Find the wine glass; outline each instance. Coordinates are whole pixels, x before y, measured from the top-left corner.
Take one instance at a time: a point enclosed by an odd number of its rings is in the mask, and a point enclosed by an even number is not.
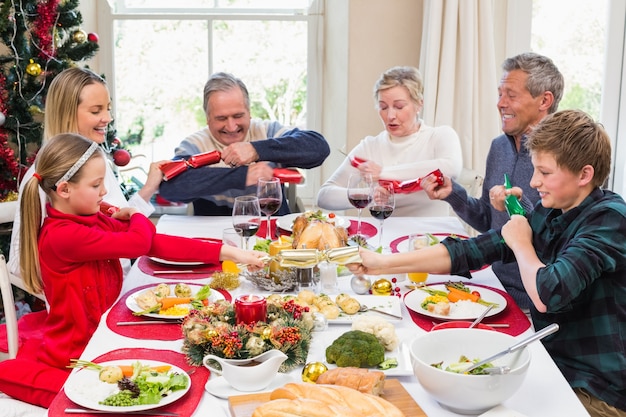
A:
[[[361,215],[362,209],[368,206],[372,200],[373,193],[372,186],[372,178],[371,174],[363,174],[357,173],[350,176],[347,189],[347,193],[348,199],[353,206],[358,209],[358,214],[357,235],[361,236]]]
[[[382,248],[383,228],[384,220],[392,215],[395,205],[395,195],[393,185],[388,183],[375,185],[374,188],[373,199],[369,207],[370,214],[376,219],[380,220],[379,241],[379,247]]]
[[[266,239],[272,239],[271,232],[271,220],[270,222],[271,215],[276,213],[282,205],[282,186],[280,180],[277,178],[266,179],[268,178],[258,178],[257,189],[256,195],[259,201],[260,209],[267,217],[267,228]]]
[[[240,229],[245,242],[245,250],[249,250],[249,238],[257,233],[260,226],[261,218],[261,211],[258,198],[255,196],[240,196],[235,198],[232,214],[233,224],[235,228]]]

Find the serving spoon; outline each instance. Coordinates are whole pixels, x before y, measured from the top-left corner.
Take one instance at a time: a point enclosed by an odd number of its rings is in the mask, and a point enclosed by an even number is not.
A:
[[[508,354],[516,351],[535,341],[540,339],[553,333],[559,330],[559,324],[553,323],[546,327],[535,333],[529,337],[513,345],[506,349],[491,356],[484,360],[478,362],[465,369],[462,373],[467,373],[496,359]]]

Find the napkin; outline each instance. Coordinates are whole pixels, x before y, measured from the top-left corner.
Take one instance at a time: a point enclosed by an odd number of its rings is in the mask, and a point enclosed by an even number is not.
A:
[[[126,304],[126,298],[135,292],[154,287],[158,284],[154,283],[135,288],[119,298],[108,314],[106,320],[107,327],[114,332],[120,335],[131,338],[138,339],[160,340],[169,341],[183,339],[183,335],[180,322],[176,320],[156,319],[157,320],[162,320],[164,324],[152,324],[124,326],[117,325],[118,322],[139,322],[147,320],[155,320],[154,318],[135,316]],[[226,300],[231,301],[233,297],[225,290],[217,289],[211,291],[218,291],[224,296]],[[166,284],[177,284],[175,282]]]
[[[207,279],[212,273],[222,270],[221,264],[208,264],[185,266],[187,265],[171,265],[158,262],[155,261],[146,256],[141,256],[137,261],[137,266],[142,272],[149,275],[156,276],[155,271],[177,271],[176,273],[168,274],[158,274],[158,277],[167,279],[190,280]],[[186,271],[188,270],[193,270],[193,273],[182,273],[178,271]]]
[[[370,223],[365,221],[361,221],[361,230],[360,234],[365,236],[369,238],[376,236],[378,232],[377,227]],[[347,230],[350,236],[357,234],[358,222],[357,220],[350,220],[350,225]]]
[[[169,363],[178,367],[188,372],[191,368],[195,371],[190,375],[191,383],[190,390],[180,399],[168,405],[159,408],[159,411],[166,411],[178,413],[180,417],[188,417],[192,416],[198,405],[204,393],[204,387],[210,375],[209,370],[204,367],[193,367],[188,364],[185,355],[180,353],[169,350],[160,350],[144,348],[123,348],[106,353],[92,360],[94,362],[103,362],[107,361],[131,359],[146,360],[152,360]],[[80,406],[70,401],[62,390],[54,399],[48,411],[48,417],[67,417],[64,411],[67,408],[76,408]],[[99,416],[99,414],[81,414],[84,416]]]
[[[505,309],[499,314],[483,319],[481,323],[488,325],[490,323],[509,323],[509,328],[495,328],[493,329],[513,336],[517,336],[525,332],[532,325],[526,315],[518,306],[511,296],[507,293],[499,289],[479,284],[470,283],[473,286],[482,287],[498,293],[506,299],[507,305]],[[408,308],[407,309],[413,321],[420,327],[429,332],[433,326],[433,322],[438,323],[445,322],[441,320],[428,316],[422,315]]]
[[[417,178],[417,179],[401,181],[397,180],[390,180],[380,179],[379,184],[383,185],[388,184],[392,185],[395,193],[398,194],[407,194],[415,192],[422,190],[421,183],[421,178]],[[438,169],[433,171],[426,175],[427,176],[433,175],[433,174],[437,176],[437,183],[442,186],[444,181],[442,172]],[[358,168],[359,165],[366,162],[366,160],[358,157],[353,157],[350,158],[351,165]]]

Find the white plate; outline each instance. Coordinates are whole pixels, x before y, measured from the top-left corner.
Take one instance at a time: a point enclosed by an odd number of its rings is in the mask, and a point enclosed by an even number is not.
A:
[[[204,265],[204,263],[202,262],[182,262],[166,260],[160,258],[154,257],[148,257],[153,261],[162,264],[166,265],[183,266],[195,266]]]
[[[362,304],[363,304],[370,308],[374,308],[402,317],[401,302],[400,298],[396,296],[357,295],[350,295]],[[397,321],[402,320],[372,311],[368,311],[366,312],[360,312],[353,315],[349,315],[341,312],[337,319],[328,320],[328,324],[350,324],[359,317],[364,316],[375,316],[383,318],[389,321]],[[334,295],[330,297],[334,300],[336,296]]]
[[[206,391],[216,397],[226,399],[232,396],[238,395],[249,394],[264,392],[269,392],[290,382],[300,382],[294,380],[293,376],[288,374],[278,373],[266,388],[260,391],[247,392],[239,391],[234,388],[226,381],[224,377],[220,376],[211,377],[211,379],[206,383],[205,388]]]
[[[124,407],[118,406],[109,406],[98,403],[117,391],[117,384],[111,384],[103,382],[99,380],[99,372],[83,368],[71,373],[64,386],[65,393],[70,400],[79,405],[90,409],[118,413],[127,413],[137,411],[148,410],[158,408],[169,404],[183,397],[189,390],[191,386],[191,380],[188,374],[179,367],[164,362],[149,360],[130,359],[102,362],[99,364],[105,366],[112,365],[129,365],[137,361],[141,362],[143,365],[156,366],[171,365],[170,372],[180,373],[186,375],[189,382],[186,388],[181,390],[175,391],[171,394],[165,397],[157,404],[136,405]]]
[[[408,244],[409,236],[407,235],[394,240],[390,244],[393,253],[401,252],[400,253],[408,252]],[[431,235],[435,237],[441,241],[447,237],[452,236],[458,237],[461,239],[468,239],[468,237],[464,235],[447,233],[432,233]]]
[[[136,313],[144,310],[140,307],[139,307],[136,301],[136,297],[152,288],[144,288],[129,295],[126,299],[126,305],[131,311]],[[163,319],[181,319],[185,317],[185,315],[164,315],[156,313],[149,313],[142,316]],[[225,298],[219,291],[211,290],[209,297],[209,301],[214,302]],[[188,284],[192,291],[192,296],[196,294],[204,285],[192,284]],[[170,293],[173,297],[175,284],[171,284],[170,287]]]
[[[410,376],[414,375],[409,352],[408,343],[415,336],[415,332],[410,329],[396,329],[400,342],[397,348],[390,352],[385,352],[385,359],[394,358],[398,359],[398,366],[387,370],[382,370],[388,377],[395,376]],[[336,368],[336,364],[328,364],[326,360],[326,348],[330,346],[334,341],[348,330],[329,330],[321,332],[314,332],[312,341],[307,358],[307,363],[314,362],[322,362],[330,369]]]
[[[404,300],[405,306],[415,312],[422,315],[443,320],[472,320],[478,317],[481,313],[465,315],[455,314],[454,305],[451,308],[450,314],[447,316],[436,314],[422,308],[421,304],[424,299],[430,295],[427,292],[417,289],[405,294]],[[470,291],[479,291],[482,299],[488,302],[495,303],[499,305],[493,308],[487,315],[488,318],[501,312],[506,308],[507,302],[505,298],[498,293],[487,288],[474,286],[466,284]],[[433,289],[447,291],[444,284],[434,284],[427,287]]]
[[[282,216],[276,217],[276,225],[281,229],[287,231],[292,231],[293,221],[299,216],[304,213],[292,213]],[[336,226],[343,227],[347,229],[350,225],[350,221],[344,217],[340,216],[335,216],[334,220]],[[327,216],[327,212],[323,214]]]

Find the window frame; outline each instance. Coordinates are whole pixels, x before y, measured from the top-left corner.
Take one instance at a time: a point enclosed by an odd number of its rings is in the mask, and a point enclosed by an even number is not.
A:
[[[100,66],[104,74],[115,74],[114,44],[114,24],[116,20],[206,20],[209,28],[209,35],[206,41],[209,46],[212,42],[211,32],[214,20],[234,20],[239,21],[250,20],[303,21],[307,23],[307,101],[306,128],[320,132],[322,128],[323,55],[324,36],[323,23],[324,9],[322,0],[311,0],[308,9],[292,9],[272,8],[256,9],[226,8],[125,8],[123,0],[97,1],[97,24],[101,38],[107,40],[100,43],[101,47],[99,52]],[[305,171],[306,182],[297,185],[298,195],[307,206],[316,199],[314,194],[321,184],[321,169],[315,168]],[[115,77],[111,76],[106,80],[109,86],[112,104],[115,110],[116,94]],[[214,70],[211,48],[208,48],[209,52],[208,60],[209,76]],[[117,12],[113,6],[118,5]]]

